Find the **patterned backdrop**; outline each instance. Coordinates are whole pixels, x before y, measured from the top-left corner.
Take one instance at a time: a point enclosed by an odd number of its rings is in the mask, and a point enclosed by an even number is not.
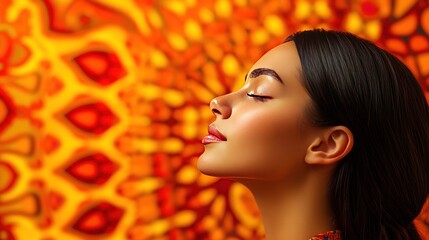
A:
[[[207,132],[207,126],[214,118],[207,104],[214,97],[240,88],[246,71],[264,53],[295,31],[316,27],[346,30],[371,40],[397,55],[411,68],[429,97],[429,1],[407,0],[198,0],[0,0],[0,239],[36,240],[117,239],[147,240],[182,239],[263,239],[265,233],[252,195],[240,184],[201,175],[196,168],[197,159],[204,149],[200,140]],[[429,203],[415,222],[429,240]]]

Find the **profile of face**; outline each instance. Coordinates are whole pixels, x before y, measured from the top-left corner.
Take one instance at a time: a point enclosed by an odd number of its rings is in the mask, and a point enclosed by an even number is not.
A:
[[[300,79],[301,67],[299,56],[294,42],[290,41],[279,45],[268,52],[257,61],[251,68],[245,80],[244,86],[239,90],[216,98],[211,101],[210,107],[216,119],[209,127],[210,135],[203,139],[205,150],[198,160],[198,167],[201,172],[207,175],[230,178],[265,180],[269,181],[296,177],[303,174],[308,165],[304,160],[317,132],[316,128],[307,123],[306,108],[311,100]]]

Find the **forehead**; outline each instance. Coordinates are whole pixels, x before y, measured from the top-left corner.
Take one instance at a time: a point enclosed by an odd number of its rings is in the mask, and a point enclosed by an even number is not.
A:
[[[301,66],[299,56],[293,41],[288,41],[290,42],[283,43],[275,47],[262,56],[252,67],[253,68],[249,71],[250,73],[253,69],[262,68],[269,68],[275,71],[282,79],[286,84],[293,84],[294,81],[298,81],[300,74],[301,70]]]

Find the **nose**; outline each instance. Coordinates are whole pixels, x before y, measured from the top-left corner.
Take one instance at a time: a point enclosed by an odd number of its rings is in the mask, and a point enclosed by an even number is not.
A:
[[[227,102],[225,98],[227,96],[223,95],[225,96],[220,96],[213,99],[210,103],[210,107],[213,113],[216,117],[220,117],[223,119],[229,118],[231,114],[232,110],[230,105]]]

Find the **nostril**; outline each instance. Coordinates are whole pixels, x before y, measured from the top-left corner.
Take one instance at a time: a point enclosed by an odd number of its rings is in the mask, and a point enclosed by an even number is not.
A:
[[[216,115],[217,114],[221,115],[221,112],[220,111],[216,109],[212,109],[212,112]]]

